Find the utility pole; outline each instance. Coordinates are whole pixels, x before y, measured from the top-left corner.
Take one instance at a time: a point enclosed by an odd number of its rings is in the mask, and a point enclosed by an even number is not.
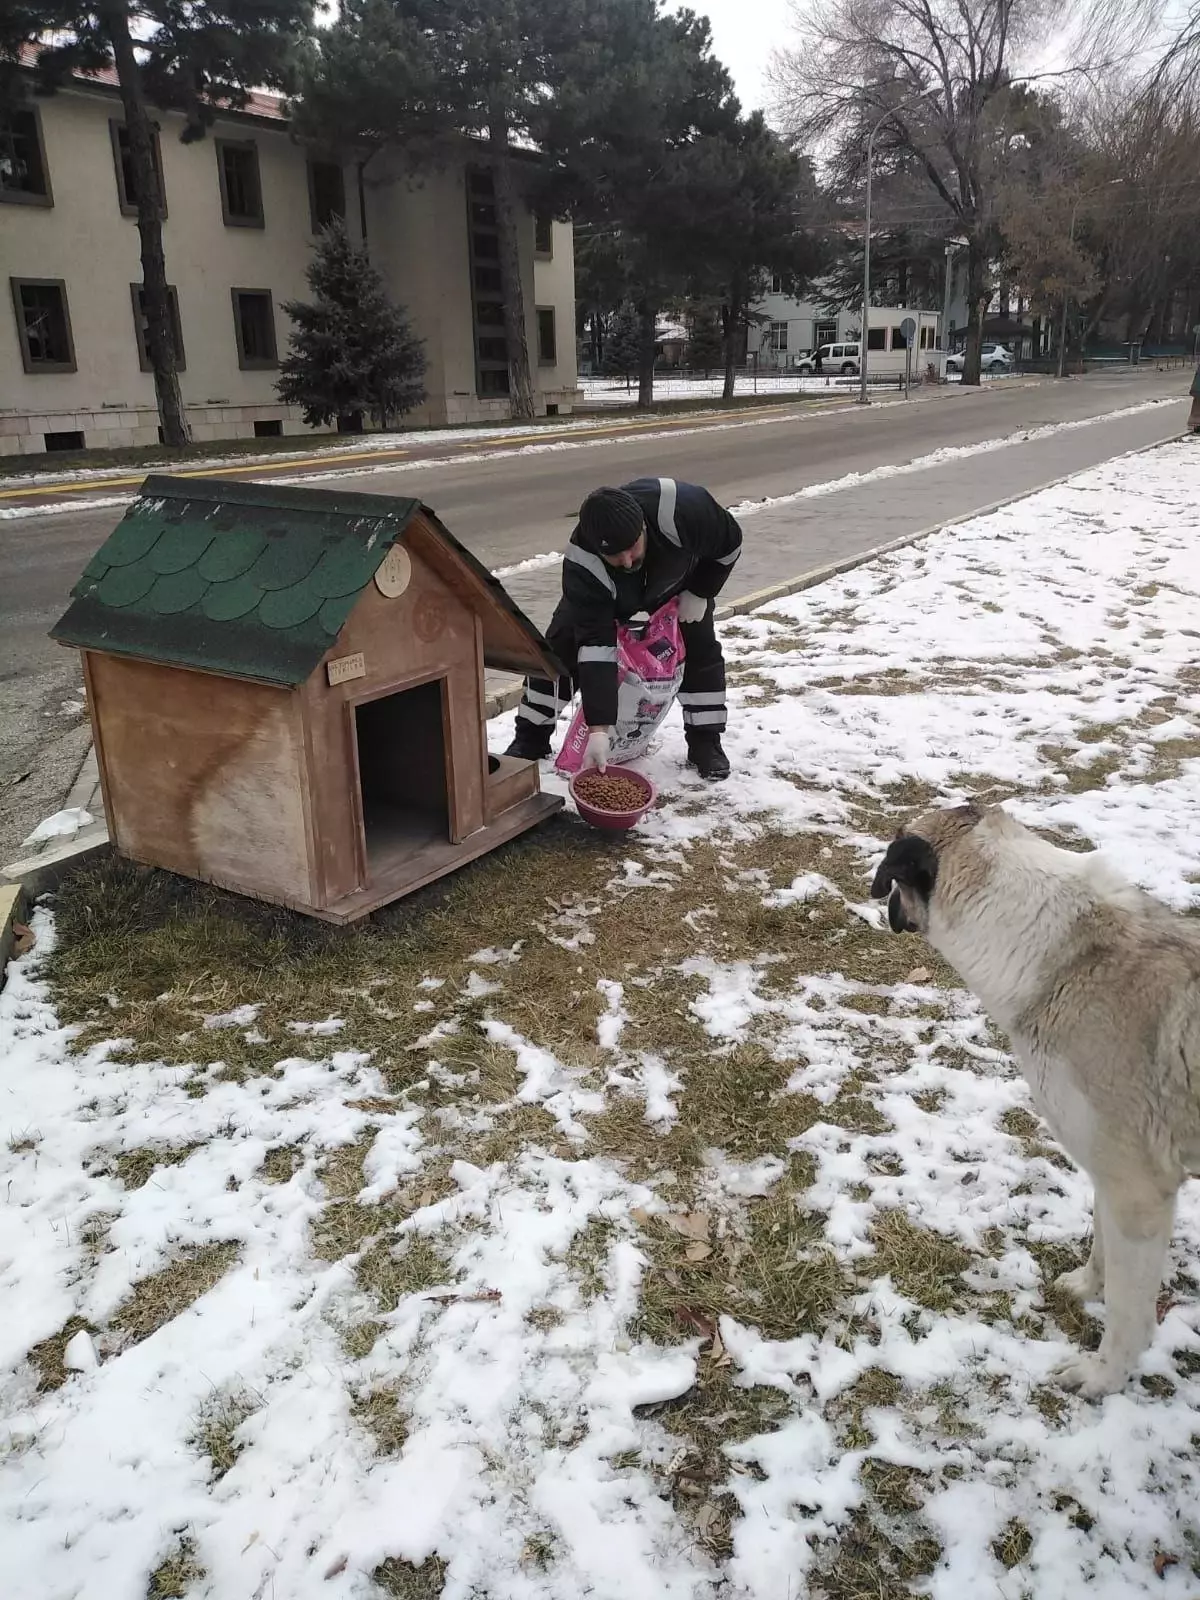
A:
[[[944,296],[941,329],[942,367],[942,378],[946,377],[946,360],[949,354],[948,340],[953,258],[957,250],[966,247],[967,241],[956,238],[948,240],[945,245],[945,273]]]

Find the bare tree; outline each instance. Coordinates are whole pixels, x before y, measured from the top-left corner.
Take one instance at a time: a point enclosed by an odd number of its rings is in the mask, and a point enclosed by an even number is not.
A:
[[[1022,66],[1044,51],[1047,38],[1057,35],[1076,72],[1113,56],[1119,39],[1146,30],[1160,10],[1156,0],[807,0],[795,0],[796,45],[775,55],[771,73],[781,119],[795,141],[846,171],[864,170],[869,135],[877,129],[876,150],[882,168],[916,167],[930,199],[929,229],[964,236],[969,324],[963,382],[979,383],[984,316],[991,291],[990,269],[1000,250],[1000,194],[1005,175],[1027,136],[1020,125]]]
[[[1181,292],[1190,295],[1189,328],[1200,315],[1200,77],[1194,82],[1149,82],[1138,92],[1120,79],[1093,93],[1082,107],[1083,127],[1090,149],[1090,171],[1099,188],[1092,202],[1097,208],[1091,231],[1098,262],[1098,281],[1088,309],[1089,327],[1110,319],[1123,321],[1126,339],[1140,339],[1164,328],[1171,303]]]

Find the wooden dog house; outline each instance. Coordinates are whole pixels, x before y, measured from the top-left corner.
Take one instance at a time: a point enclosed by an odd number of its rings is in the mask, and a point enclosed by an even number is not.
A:
[[[490,573],[416,500],[237,482],[149,477],[136,501],[86,568],[52,637],[81,651],[110,837],[122,855],[340,923],[360,917],[483,854],[537,824],[563,803],[539,792],[538,764],[489,756],[486,743],[484,667],[555,677],[560,669],[543,640]]]

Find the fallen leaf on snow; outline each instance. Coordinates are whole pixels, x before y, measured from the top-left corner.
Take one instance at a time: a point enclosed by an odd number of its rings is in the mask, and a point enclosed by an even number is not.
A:
[[[14,937],[13,952],[15,956],[21,956],[29,952],[36,943],[36,937],[32,929],[26,925],[18,922],[13,922],[12,929]]]
[[[324,1575],[325,1581],[329,1581],[338,1576],[345,1571],[348,1564],[348,1556],[343,1554],[328,1568]]]
[[[1156,1574],[1160,1579],[1164,1578],[1168,1568],[1178,1565],[1178,1558],[1174,1555],[1162,1552],[1156,1552],[1154,1559],[1154,1569]]]

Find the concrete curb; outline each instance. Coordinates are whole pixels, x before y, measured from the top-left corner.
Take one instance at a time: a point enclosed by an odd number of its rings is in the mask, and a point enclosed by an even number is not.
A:
[[[768,603],[810,589],[882,557],[920,543],[936,533],[973,521],[1064,483],[1092,468],[1075,468],[1020,491],[899,538],[821,566],[753,592],[715,611],[716,620],[721,621],[744,615]],[[15,862],[4,868],[4,877],[19,884],[31,899],[54,888],[70,871],[101,856],[111,848],[106,827],[97,823],[67,843],[36,858]],[[490,720],[515,708],[520,702],[523,681],[515,678],[510,686],[495,691],[485,700],[485,716]],[[1131,458],[1188,438],[1187,429],[1106,459],[1112,461]],[[95,760],[94,746],[82,766],[74,788],[82,786],[86,767]]]
[[[13,951],[16,937],[14,924],[23,921],[25,912],[26,892],[21,884],[0,887],[0,987],[3,987],[5,973]]]

